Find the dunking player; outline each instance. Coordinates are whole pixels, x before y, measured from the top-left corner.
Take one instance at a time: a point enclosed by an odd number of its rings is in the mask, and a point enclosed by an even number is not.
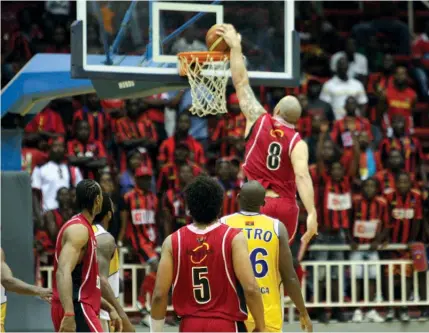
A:
[[[246,118],[246,150],[243,168],[247,178],[251,180],[257,180],[267,189],[266,196],[266,203],[261,212],[278,219],[285,224],[292,243],[296,230],[299,211],[296,201],[296,192],[297,188],[301,199],[308,213],[307,222],[307,230],[301,239],[307,244],[317,232],[317,214],[314,203],[314,192],[308,166],[308,148],[305,142],[301,140],[300,136],[294,129],[301,114],[301,108],[298,100],[292,96],[286,96],[275,106],[273,116],[269,115],[257,100],[250,86],[247,72],[244,62],[241,45],[241,37],[231,24],[223,24],[217,31],[218,35],[222,36],[231,49],[230,54],[230,66],[233,83],[237,93],[241,110]]]
[[[242,230],[248,241],[251,262],[253,266],[253,270],[261,291],[264,304],[266,329],[267,332],[281,332],[283,324],[283,313],[284,309],[280,287],[282,281],[285,289],[299,311],[302,330],[312,332],[312,324],[304,303],[298,278],[293,267],[293,260],[288,243],[288,234],[284,225],[278,220],[259,213],[265,201],[265,189],[258,181],[249,181],[243,185],[238,196],[239,204],[241,210],[237,213],[221,218],[221,222],[231,227]],[[249,315],[246,325],[249,332],[253,331],[254,325],[253,318]]]
[[[5,259],[4,250],[0,248],[1,263],[1,305],[0,332],[4,332],[4,326],[6,314],[7,298],[6,291],[8,291],[23,295],[29,295],[38,296],[47,301],[50,301],[52,294],[52,289],[44,288],[28,284],[21,280],[14,277],[10,268],[7,264]]]
[[[134,328],[130,322],[128,317],[118,301],[119,293],[119,255],[114,238],[107,230],[111,219],[114,213],[113,203],[110,197],[107,193],[103,193],[103,200],[101,212],[95,218],[95,223],[92,227],[94,231],[97,242],[97,261],[99,269],[101,286],[102,297],[113,306],[121,318],[123,325],[124,332],[135,332]],[[105,333],[110,331],[110,317],[108,312],[100,309],[100,321]]]
[[[53,280],[53,293],[51,314],[54,327],[57,332],[103,332],[102,327],[98,318],[100,307],[109,312],[111,321],[115,323],[115,327],[120,331],[123,327],[115,308],[101,297],[100,282],[96,257],[97,242],[91,225],[95,216],[101,211],[103,199],[101,189],[98,183],[92,180],[83,180],[77,184],[76,193],[76,203],[81,213],[73,217],[63,225],[58,234],[55,252]]]
[[[246,328],[243,321],[247,319],[247,312],[246,301],[255,323],[255,331],[265,332],[264,311],[260,290],[254,276],[249,257],[247,242],[241,230],[228,227],[218,221],[224,194],[223,190],[216,180],[208,177],[199,176],[188,185],[185,191],[185,199],[194,223],[183,227],[166,238],[163,245],[154,292],[152,297],[151,332],[162,332],[170,287],[173,285],[173,306],[178,316],[182,317],[180,332],[245,332]]]

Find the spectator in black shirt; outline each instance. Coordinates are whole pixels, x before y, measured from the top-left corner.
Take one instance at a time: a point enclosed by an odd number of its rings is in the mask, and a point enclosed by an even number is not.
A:
[[[315,80],[309,80],[308,84],[307,99],[308,97],[307,114],[312,116],[316,114],[324,114],[327,120],[331,123],[335,120],[335,117],[332,108],[330,104],[326,102],[321,100],[319,97],[321,91],[322,85],[319,81]]]

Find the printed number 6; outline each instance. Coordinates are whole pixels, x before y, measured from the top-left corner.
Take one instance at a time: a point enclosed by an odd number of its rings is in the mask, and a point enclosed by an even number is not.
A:
[[[255,248],[250,254],[250,260],[252,264],[255,277],[257,278],[261,278],[266,276],[268,272],[268,265],[266,261],[262,258],[258,259],[258,255],[260,255],[260,257],[264,257],[268,255],[268,253],[266,249],[262,248]]]

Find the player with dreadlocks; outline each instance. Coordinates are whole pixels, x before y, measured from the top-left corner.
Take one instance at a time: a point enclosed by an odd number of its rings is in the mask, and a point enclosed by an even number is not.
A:
[[[101,188],[99,184],[92,180],[83,180],[76,187],[76,203],[80,212],[63,225],[58,234],[55,251],[53,282],[53,293],[51,313],[53,323],[56,332],[103,332],[99,318],[100,307],[108,312],[112,323],[118,332],[122,330],[122,323],[114,307],[101,297],[100,282],[96,257],[97,243],[92,226],[95,216],[100,213],[102,207],[103,199]]]

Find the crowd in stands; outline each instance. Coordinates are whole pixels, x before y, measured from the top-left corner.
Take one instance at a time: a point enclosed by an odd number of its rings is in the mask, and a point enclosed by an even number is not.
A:
[[[405,23],[380,11],[383,6],[378,3],[379,19],[365,17],[344,34],[321,11],[318,4],[309,9],[299,4],[296,26],[301,36],[302,84],[295,88],[254,87],[254,92],[269,113],[284,94],[295,94],[299,99],[304,112],[297,128],[309,147],[310,172],[313,180],[320,227],[314,244],[351,244],[353,252],[312,251],[306,256],[315,260],[372,260],[408,257],[408,252],[376,251],[382,243],[429,242],[428,160],[429,156],[429,24],[420,27],[415,36],[411,36]],[[222,215],[234,213],[239,209],[235,198],[245,177],[241,169],[245,147],[245,119],[240,110],[236,94],[228,88],[227,97],[228,114],[220,117],[195,118],[188,111],[193,102],[188,90],[126,100],[101,100],[94,94],[54,100],[26,125],[22,153],[22,168],[31,174],[34,201],[35,245],[39,260],[50,264],[58,229],[75,213],[74,188],[82,178],[97,179],[104,191],[110,194],[115,205],[115,212],[109,228],[120,246],[130,247],[130,260],[151,264],[156,263],[157,248],[165,237],[190,221],[183,198],[182,190],[193,177],[204,173],[216,178],[226,191]],[[2,37],[2,87],[36,52],[70,53],[68,26],[74,12],[73,4],[54,9],[48,0],[45,7],[15,9],[16,18],[6,18],[15,23]],[[331,271],[332,300],[338,299],[338,271]],[[320,300],[326,299],[323,286],[327,272],[319,268]],[[363,299],[362,290],[363,268],[357,271],[359,299]],[[297,240],[305,227],[305,211],[302,205]],[[365,314],[369,320],[378,321],[384,320],[374,309]],[[376,266],[369,269],[370,285],[374,286]],[[363,313],[358,308],[353,315],[353,321],[362,321]],[[407,309],[400,309],[400,319],[409,320]],[[371,244],[369,251],[356,250],[359,244]],[[44,26],[36,19],[32,10],[42,14]],[[144,290],[151,284],[146,279],[140,299],[144,305]],[[321,311],[319,320],[325,321],[329,319],[326,311]],[[382,297],[371,288],[370,298]],[[347,320],[340,310],[336,314],[339,320]],[[420,298],[427,292],[422,281]],[[409,280],[413,276],[411,267],[406,273]],[[277,37],[274,32],[271,40],[274,44]],[[427,307],[422,315],[429,316]],[[413,295],[410,288],[406,297]],[[343,293],[350,294],[347,286]]]

